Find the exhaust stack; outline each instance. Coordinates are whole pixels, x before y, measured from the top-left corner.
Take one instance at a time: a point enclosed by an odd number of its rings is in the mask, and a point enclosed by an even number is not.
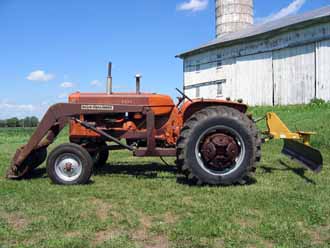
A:
[[[141,94],[141,90],[140,89],[141,85],[141,81],[142,75],[138,74],[135,76],[136,80],[136,94]]]
[[[113,93],[112,90],[112,64],[113,63],[109,62],[108,67],[108,74],[106,88],[106,92],[109,96],[110,95]]]

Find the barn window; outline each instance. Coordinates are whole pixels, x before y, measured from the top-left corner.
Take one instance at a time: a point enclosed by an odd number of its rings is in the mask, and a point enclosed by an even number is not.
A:
[[[223,95],[223,87],[222,83],[218,83],[217,86],[217,95],[218,97]]]
[[[201,68],[200,63],[200,61],[197,61],[196,64],[196,73],[200,73],[200,68],[201,70],[200,66]]]
[[[217,69],[221,69],[222,67],[222,62],[223,61],[219,60],[217,62]]]
[[[195,97],[198,98],[200,97],[200,87],[196,87],[196,92]]]
[[[221,69],[222,67],[222,56],[223,55],[219,54],[217,56],[217,69]]]

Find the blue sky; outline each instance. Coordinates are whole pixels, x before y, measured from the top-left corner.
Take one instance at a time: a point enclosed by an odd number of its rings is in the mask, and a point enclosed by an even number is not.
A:
[[[36,115],[40,117],[51,103],[65,102],[68,94],[76,91],[103,92],[105,87],[106,65],[110,59],[114,64],[114,87],[116,91],[134,90],[134,74],[139,73],[143,74],[142,87],[144,91],[165,93],[175,96],[174,87],[182,87],[182,61],[173,57],[177,54],[209,41],[215,37],[214,0],[133,0],[129,1],[89,0],[58,0],[54,1],[36,0],[0,0],[0,85],[0,119],[16,116]],[[264,21],[321,7],[330,4],[330,0],[279,0],[273,1],[255,0],[255,16],[257,21]]]

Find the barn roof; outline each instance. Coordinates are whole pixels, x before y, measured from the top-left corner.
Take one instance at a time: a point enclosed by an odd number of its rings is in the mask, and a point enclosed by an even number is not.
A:
[[[273,21],[268,22],[260,24],[254,25],[241,31],[236,32],[223,35],[223,36],[199,47],[185,52],[178,55],[175,57],[183,58],[192,55],[210,50],[215,48],[227,46],[235,44],[240,43],[244,40],[245,43],[247,40],[252,41],[256,39],[265,38],[276,33],[286,32],[292,30],[304,27],[318,23],[324,22],[330,20],[330,5],[325,7],[308,12],[302,14],[290,16]]]

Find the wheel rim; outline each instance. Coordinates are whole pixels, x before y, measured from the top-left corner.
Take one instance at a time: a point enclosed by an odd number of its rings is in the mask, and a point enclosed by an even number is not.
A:
[[[79,178],[82,172],[82,163],[79,157],[73,154],[68,153],[60,156],[56,159],[55,164],[55,172],[58,177],[62,180],[69,182],[75,181],[75,180]]]
[[[217,176],[224,176],[234,172],[239,168],[244,159],[246,151],[244,142],[241,136],[237,131],[230,127],[224,126],[219,125],[208,129],[204,132],[200,136],[196,144],[195,152],[197,160],[201,168],[208,173]]]

